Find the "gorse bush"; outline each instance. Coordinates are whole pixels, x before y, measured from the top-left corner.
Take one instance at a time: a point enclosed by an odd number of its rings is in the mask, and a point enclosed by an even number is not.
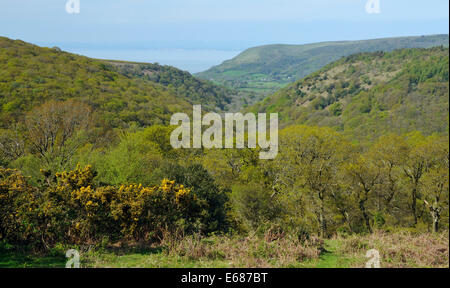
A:
[[[198,200],[198,204],[202,211],[197,227],[203,232],[208,233],[216,231],[223,231],[227,229],[227,222],[226,215],[227,211],[226,206],[229,200],[228,192],[224,189],[220,189],[216,184],[214,179],[202,165],[198,164],[196,164],[185,167],[178,165],[166,165],[162,170],[163,175],[168,175],[169,178],[176,180],[176,182],[184,185],[192,190],[192,192]]]
[[[200,202],[194,193],[189,189],[165,178],[159,186],[145,187],[141,185],[123,185],[119,187],[110,186],[96,187],[94,183],[95,173],[90,165],[82,169],[79,165],[74,171],[58,173],[52,178],[46,171],[42,171],[46,177],[50,177],[42,187],[38,188],[29,185],[26,178],[19,171],[8,169],[0,169],[1,238],[12,244],[27,245],[37,249],[49,248],[57,243],[76,244],[97,244],[107,237],[112,241],[122,240],[133,241],[151,241],[160,238],[163,231],[192,231],[195,222],[200,221],[202,212]]]
[[[138,185],[121,186],[118,190],[116,196],[118,197],[111,202],[111,213],[114,220],[119,221],[122,230],[122,234],[127,238],[138,240],[150,240],[161,235],[162,230],[166,229],[173,232],[177,229],[185,229],[190,221],[194,221],[199,211],[196,197],[190,191],[181,185],[176,185],[174,181],[165,180],[158,186],[149,188]]]
[[[39,227],[36,227],[36,223],[33,215],[39,218],[40,210],[37,204],[38,196],[34,188],[27,184],[26,178],[18,171],[10,169],[6,169],[0,168],[0,234],[2,238],[13,243],[35,243],[40,235]]]

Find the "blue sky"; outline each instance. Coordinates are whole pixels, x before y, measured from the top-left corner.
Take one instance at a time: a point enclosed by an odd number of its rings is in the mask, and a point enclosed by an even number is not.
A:
[[[4,36],[46,46],[58,46],[66,50],[94,57],[157,62],[173,65],[195,72],[199,71],[233,56],[243,50],[253,46],[276,43],[300,44],[324,41],[341,40],[355,40],[397,36],[420,35],[448,33],[448,14],[449,2],[445,0],[379,0],[381,10],[379,14],[368,14],[365,8],[367,0],[181,0],[80,0],[80,14],[68,14],[65,9],[67,0],[0,0],[0,36]]]

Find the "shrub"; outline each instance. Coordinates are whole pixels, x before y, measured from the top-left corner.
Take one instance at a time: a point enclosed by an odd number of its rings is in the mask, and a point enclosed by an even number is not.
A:
[[[37,211],[37,204],[39,196],[36,190],[27,183],[26,179],[18,170],[6,169],[0,167],[0,239],[5,240],[9,243],[28,244],[37,242],[37,234],[38,229],[37,224],[33,216]]]
[[[161,237],[163,231],[188,230],[190,224],[200,220],[200,204],[195,194],[183,186],[165,178],[159,186],[145,187],[140,184],[123,185],[118,188],[113,186],[95,187],[94,180],[96,173],[90,165],[82,168],[78,165],[74,171],[57,173],[53,179],[49,171],[42,171],[47,180],[41,191],[29,185],[20,172],[8,169],[0,169],[0,234],[2,238],[12,244],[25,244],[37,249],[45,248],[49,249],[58,244],[92,245],[102,243],[107,239],[111,241],[122,240],[149,241]]]

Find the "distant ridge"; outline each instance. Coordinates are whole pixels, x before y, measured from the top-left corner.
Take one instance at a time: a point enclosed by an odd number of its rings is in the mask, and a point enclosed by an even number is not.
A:
[[[449,34],[419,36],[409,37],[385,38],[378,39],[355,41],[326,42],[301,45],[269,45],[256,47],[248,49],[232,59],[201,73],[195,75],[201,78],[211,80],[231,88],[236,88],[242,91],[255,93],[261,96],[270,94],[292,82],[298,80],[343,57],[358,53],[379,51],[388,52],[398,49],[409,48],[429,48],[437,46],[449,47]]]

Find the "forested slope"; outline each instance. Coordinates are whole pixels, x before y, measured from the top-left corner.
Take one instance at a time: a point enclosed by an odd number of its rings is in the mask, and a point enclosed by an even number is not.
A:
[[[280,113],[282,125],[301,124],[332,127],[356,138],[369,140],[388,133],[396,133],[400,134],[415,130],[428,134],[435,133],[448,133],[449,118],[448,114],[449,96],[449,48],[438,47],[427,49],[403,49],[388,53],[379,52],[353,55],[337,61],[281,90],[249,109],[255,112],[275,112]]]
[[[137,63],[121,61],[106,61],[106,63],[116,66],[119,72],[131,77],[140,77],[173,89],[181,99],[184,97],[194,104],[201,104],[211,110],[224,110],[231,101],[233,95],[238,94],[234,90],[218,85],[206,80],[199,79],[193,76],[188,72],[170,66],[148,63]]]
[[[23,42],[0,37],[0,125],[5,127],[22,117],[24,113],[39,105],[51,100],[66,100],[71,99],[84,102],[100,113],[102,119],[109,125],[113,127],[126,127],[133,123],[143,126],[161,123],[166,125],[172,114],[181,111],[190,111],[191,104],[202,104],[210,109],[221,108],[229,101],[229,91],[206,81],[196,79],[188,73],[175,68],[153,64],[127,65],[118,65],[119,62],[97,60],[64,52],[57,48],[44,48]]]

